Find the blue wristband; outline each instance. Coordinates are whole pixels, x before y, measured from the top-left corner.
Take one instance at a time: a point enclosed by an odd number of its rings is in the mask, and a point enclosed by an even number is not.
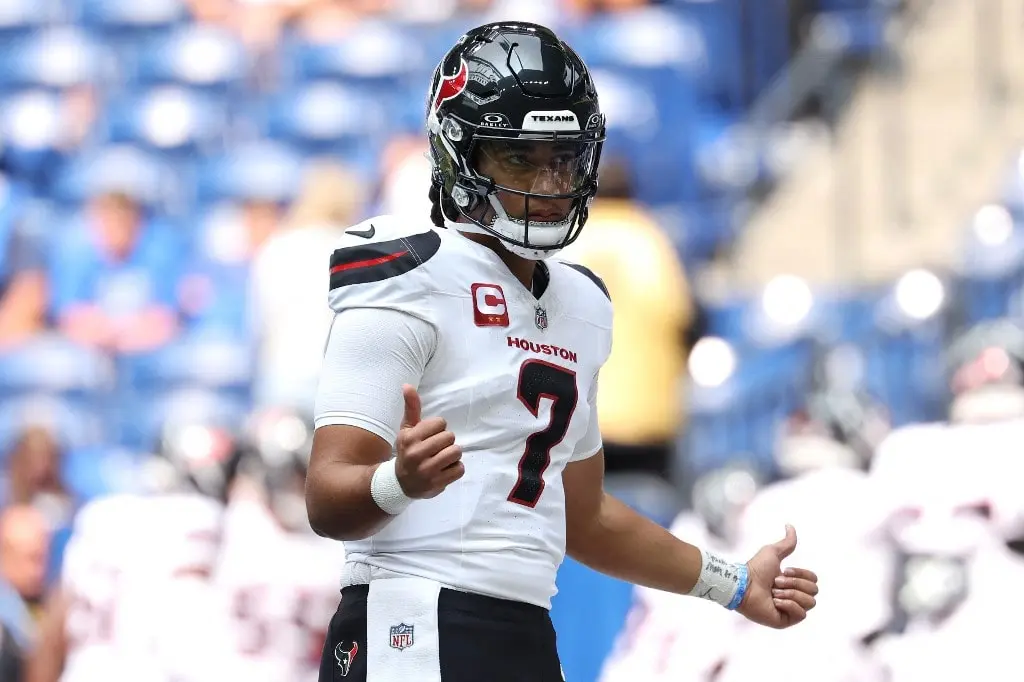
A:
[[[733,598],[726,608],[729,610],[736,610],[740,605],[744,597],[748,587],[748,569],[745,563],[738,567],[738,588]]]

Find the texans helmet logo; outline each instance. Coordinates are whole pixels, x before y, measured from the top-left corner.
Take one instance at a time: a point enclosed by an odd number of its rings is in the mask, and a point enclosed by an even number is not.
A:
[[[433,103],[432,111],[436,112],[443,102],[450,100],[462,93],[465,89],[468,82],[468,68],[464,60],[460,56],[460,64],[458,72],[452,76],[446,76],[442,74]]]

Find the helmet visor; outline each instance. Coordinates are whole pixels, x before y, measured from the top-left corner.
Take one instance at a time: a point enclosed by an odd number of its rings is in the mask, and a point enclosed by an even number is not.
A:
[[[475,171],[493,182],[497,188],[514,193],[555,198],[571,198],[588,189],[592,181],[597,158],[597,141],[574,139],[545,139],[541,140],[498,138],[478,138],[472,158]]]

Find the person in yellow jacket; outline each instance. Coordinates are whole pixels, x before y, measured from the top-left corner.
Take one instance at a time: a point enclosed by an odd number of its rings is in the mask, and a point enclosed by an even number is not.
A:
[[[682,264],[672,243],[648,212],[630,198],[630,186],[622,169],[611,164],[601,172],[600,191],[592,206],[588,223],[577,240],[561,252],[567,259],[587,266],[604,279],[616,309],[611,356],[601,372],[598,408],[608,471],[651,470],[667,475],[674,441],[684,421],[681,383],[686,368],[688,332],[695,322],[696,312]]]

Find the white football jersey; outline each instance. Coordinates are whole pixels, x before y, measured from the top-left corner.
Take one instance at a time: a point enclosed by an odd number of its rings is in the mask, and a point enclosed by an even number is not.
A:
[[[255,501],[234,502],[229,511],[224,549],[216,579],[218,588],[227,600],[235,675],[248,680],[273,682],[287,680],[314,682],[317,676],[320,657],[328,625],[340,599],[338,576],[345,560],[342,544],[307,534],[288,533],[279,526],[266,508]]]
[[[785,566],[800,566],[815,571],[820,580],[823,596],[811,616],[817,633],[852,641],[884,628],[892,617],[891,596],[897,569],[897,555],[887,541],[887,526],[891,507],[883,498],[879,486],[866,474],[860,471],[840,468],[812,471],[795,478],[773,483],[760,490],[744,511],[740,525],[740,554],[750,558],[762,545],[782,539],[787,522],[795,527],[798,539],[797,549],[785,562]]]
[[[986,424],[950,424],[940,423],[908,426],[893,432],[880,446],[872,464],[871,476],[888,491],[888,497],[900,509],[912,512],[896,529],[896,539],[908,552],[964,552],[986,541],[988,533],[996,533],[1008,540],[1024,535],[1024,497],[1019,492],[1024,484],[1024,466],[1019,455],[1019,444],[1024,434],[1024,423],[1018,420]],[[986,519],[966,511],[979,506],[987,506],[991,517]]]
[[[876,643],[879,656],[890,668],[892,682],[912,682],[929,679],[955,679],[969,676],[995,680],[1016,679],[1014,674],[1019,658],[1019,630],[1005,625],[1004,614],[1018,614],[1024,606],[1024,599],[1019,590],[1007,589],[1007,585],[1017,585],[1024,574],[1024,561],[999,543],[980,548],[966,562],[968,589],[966,599],[942,619],[911,619],[903,633],[889,636]],[[933,579],[930,589],[943,588],[942,584],[935,584]]]
[[[174,495],[151,497],[124,494],[101,498],[86,505],[77,516],[62,568],[62,587],[69,601],[65,625],[68,647],[62,682],[74,682],[98,679],[161,680],[167,673],[154,658],[159,640],[157,626],[170,625],[175,619],[168,609],[156,606],[183,571],[209,569],[217,549],[221,513],[219,504],[197,495]],[[180,618],[191,618],[195,614],[183,614]]]
[[[539,299],[516,279],[493,250],[452,231],[427,225],[404,229],[394,217],[375,217],[348,231],[332,255],[330,304],[336,315],[332,336],[345,324],[345,311],[365,309],[400,311],[426,323],[434,330],[428,360],[418,382],[423,417],[443,416],[462,449],[465,475],[434,499],[416,501],[370,539],[346,543],[347,559],[389,571],[431,579],[456,589],[549,607],[565,546],[564,491],[560,475],[569,462],[594,455],[601,448],[595,405],[597,375],[611,349],[612,307],[602,281],[584,267],[553,259],[546,261],[550,281]],[[319,390],[316,425],[347,424],[368,428],[393,444],[402,414],[389,411],[387,418],[332,407],[323,384],[342,381],[324,376]],[[379,382],[359,389],[384,401],[401,401],[401,386],[381,386]],[[374,338],[359,344],[368,361],[373,354]],[[332,372],[330,338],[323,371]],[[381,362],[404,362],[402,357]]]
[[[85,505],[77,515],[63,561],[61,584],[68,602],[65,624],[67,651],[61,682],[86,682],[93,679],[133,680],[139,672],[140,652],[146,648],[139,636],[152,616],[145,607],[149,604],[139,583],[146,555],[145,540],[150,508],[145,497],[125,494],[100,498]]]
[[[744,628],[742,635],[733,639],[731,653],[722,669],[713,679],[717,682],[745,682],[752,680],[767,682],[890,682],[885,666],[860,645],[816,630],[813,622],[814,612],[808,616],[808,622],[791,630],[781,631],[753,626]]]

